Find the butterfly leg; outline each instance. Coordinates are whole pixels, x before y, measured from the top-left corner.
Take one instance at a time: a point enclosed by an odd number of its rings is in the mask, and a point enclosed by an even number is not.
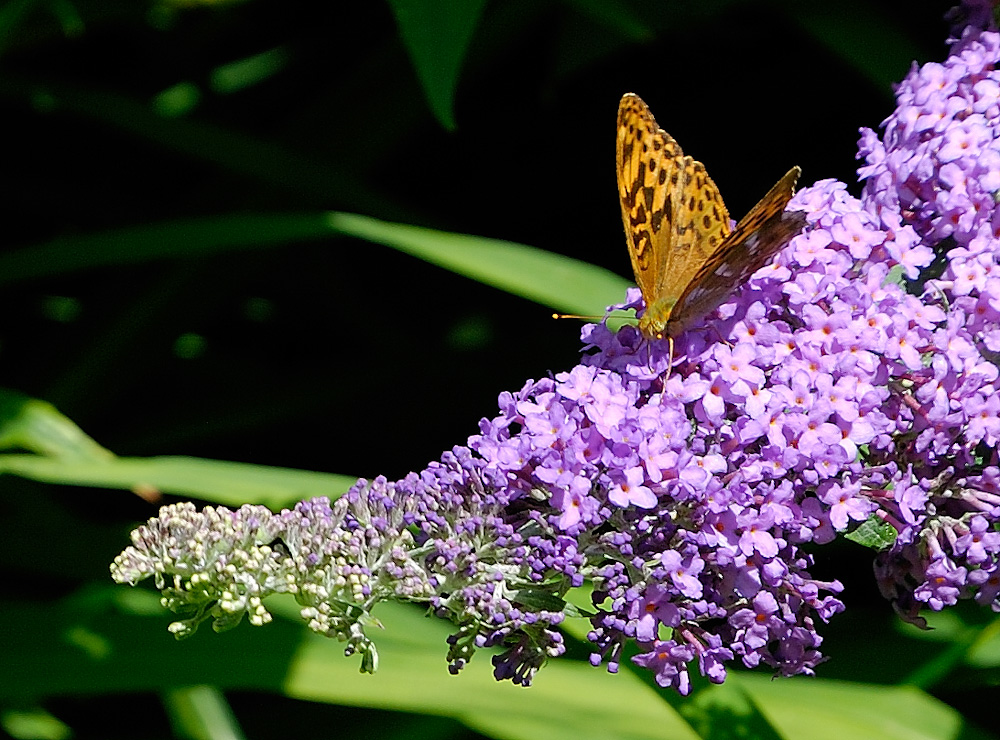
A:
[[[670,377],[672,371],[674,342],[672,337],[668,336],[668,366],[661,380],[661,384],[665,384],[666,380]],[[646,340],[647,348],[647,366],[650,371],[655,373],[656,369],[654,364],[652,348],[653,348],[653,340]]]
[[[718,326],[713,324],[710,330],[714,331],[717,337],[717,342],[727,345],[731,350],[734,346],[733,342],[728,339],[721,331]]]

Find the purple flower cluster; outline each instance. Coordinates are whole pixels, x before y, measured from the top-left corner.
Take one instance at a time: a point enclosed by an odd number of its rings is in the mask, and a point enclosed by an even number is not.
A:
[[[897,475],[892,495],[899,504],[901,517],[891,521],[898,534],[894,545],[876,559],[876,574],[883,593],[907,619],[921,624],[918,611],[925,606],[937,610],[969,597],[1000,612],[1000,535],[996,534],[1000,508],[997,444],[1000,440],[1000,399],[997,387],[1000,340],[1000,73],[995,67],[1000,58],[1000,37],[993,22],[993,3],[967,2],[953,15],[972,24],[958,31],[946,62],[915,67],[897,90],[897,109],[884,123],[884,140],[863,128],[860,151],[867,164],[858,171],[866,181],[863,198],[866,208],[890,228],[901,223],[914,227],[922,242],[942,257],[940,276],[925,283],[922,301],[943,311],[946,319],[935,328],[932,343],[923,350],[924,365],[902,379],[910,390],[905,400],[915,415],[896,463],[905,476]]]
[[[1000,230],[1000,220],[993,194],[1000,189],[1000,73],[993,68],[1000,54],[1000,34],[969,28],[952,47],[952,52],[944,63],[929,63],[913,69],[896,90],[897,109],[884,123],[884,139],[880,140],[874,130],[862,129],[860,152],[867,164],[858,171],[865,182],[865,200],[889,216],[914,226],[919,236],[933,246],[948,238],[963,246],[993,230]]]
[[[967,33],[975,34],[985,30],[997,30],[997,22],[1000,15],[1000,2],[996,0],[962,0],[961,4],[950,9],[945,15],[945,19],[951,23],[952,38],[948,40],[952,42],[960,38]]]
[[[654,670],[660,683],[688,691],[687,664],[697,658],[700,671],[714,681],[725,678],[725,663],[737,657],[747,666],[766,664],[782,674],[810,673],[821,659],[816,623],[843,609],[838,582],[818,582],[807,573],[811,559],[800,547],[807,542],[823,543],[877,512],[888,519],[900,516],[897,504],[882,494],[900,476],[895,457],[898,435],[913,428],[915,413],[902,379],[924,369],[922,354],[933,346],[934,331],[946,315],[888,280],[892,255],[905,255],[915,269],[931,261],[910,226],[888,230],[837,182],[827,180],[797,194],[788,209],[807,213],[808,227],[737,296],[696,329],[676,338],[674,353],[679,362],[667,378],[667,343],[649,343],[631,326],[612,334],[604,325],[589,325],[584,334],[593,352],[573,371],[527,385],[518,394],[501,396],[501,417],[481,424],[481,434],[469,446],[488,463],[486,469],[505,475],[510,498],[543,495],[554,510],[548,522],[573,536],[591,564],[599,613],[594,619],[595,663],[605,658],[615,670],[626,639],[635,638],[644,651],[636,661]]]
[[[190,502],[162,507],[158,516],[132,533],[132,545],[116,558],[110,570],[116,582],[133,584],[152,576],[167,608],[185,617],[169,626],[177,637],[187,637],[208,619],[217,632],[236,626],[245,615],[257,627],[272,620],[262,601],[273,593],[292,593],[302,607],[300,614],[312,631],[347,642],[347,654],[361,654],[363,671],[374,672],[378,665],[377,649],[365,632],[375,606],[386,599],[425,603],[460,628],[449,640],[451,670],[458,671],[478,648],[504,646],[496,660],[496,676],[527,684],[543,662],[564,652],[562,636],[555,628],[564,618],[565,603],[560,597],[569,586],[542,594],[530,571],[548,569],[510,522],[526,523],[527,517],[512,515],[500,481],[489,480],[482,461],[472,457],[466,448],[457,448],[423,471],[392,484],[381,477],[370,483],[362,479],[332,505],[327,498],[310,499],[276,515],[261,506],[245,506],[237,511],[208,507],[199,513]]]
[[[632,326],[613,333],[603,324],[584,327],[585,355],[579,367],[499,396],[499,415],[480,423],[479,433],[422,472],[397,481],[361,481],[336,503],[317,498],[275,515],[257,507],[196,511],[189,505],[168,507],[141,529],[112,568],[116,581],[132,583],[154,575],[168,606],[187,617],[171,628],[181,636],[211,618],[217,628],[233,626],[246,613],[256,625],[270,619],[260,600],[271,593],[294,593],[311,629],[343,640],[374,671],[378,656],[364,629],[372,609],[386,598],[422,602],[458,625],[447,656],[455,672],[481,647],[499,647],[494,675],[527,685],[546,659],[564,652],[557,626],[572,611],[562,597],[587,579],[593,583],[592,662],[617,671],[627,640],[638,642],[637,664],[653,671],[659,684],[689,692],[691,664],[712,681],[724,681],[728,664],[765,665],[780,674],[812,673],[822,659],[818,626],[843,609],[840,582],[814,579],[808,550],[843,533],[875,547],[864,531],[878,531],[886,544],[875,560],[880,589],[906,619],[919,623],[920,608],[941,609],[966,597],[1000,610],[1000,399],[996,358],[1000,352],[1000,99],[1000,34],[983,28],[962,33],[946,63],[914,68],[897,92],[899,107],[886,122],[884,140],[866,129],[861,142],[866,190],[859,201],[837,181],[824,180],[796,194],[788,210],[805,214],[806,226],[773,261],[700,325],[675,339],[672,369],[666,342],[649,342]],[[969,3],[969,16],[989,22],[981,3]],[[938,253],[944,266],[935,280],[926,271]],[[623,307],[643,308],[638,290]]]

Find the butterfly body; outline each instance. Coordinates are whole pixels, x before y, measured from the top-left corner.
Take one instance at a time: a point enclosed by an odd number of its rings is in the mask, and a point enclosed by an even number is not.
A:
[[[639,321],[639,330],[649,339],[673,338],[716,308],[790,240],[804,226],[805,213],[783,211],[792,196],[800,170],[794,166],[733,229],[720,193],[701,163],[684,154],[677,142],[657,125],[649,109],[639,97],[628,93],[621,100],[618,116],[617,158],[619,195],[631,262],[647,309]]]

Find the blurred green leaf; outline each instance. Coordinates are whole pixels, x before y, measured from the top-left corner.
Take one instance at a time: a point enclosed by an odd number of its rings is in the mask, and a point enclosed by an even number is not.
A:
[[[175,84],[162,91],[153,98],[152,104],[157,113],[166,118],[172,118],[186,115],[193,111],[201,101],[201,90],[196,84],[189,81],[184,81]]]
[[[445,629],[420,630],[419,620],[427,621],[415,610],[401,616],[412,625],[401,631],[402,624],[395,613],[386,621],[387,639],[392,631],[397,633],[391,644],[380,639],[381,669],[369,682],[357,675],[355,667],[347,665],[337,644],[323,638],[306,640],[286,683],[287,694],[298,698],[450,716],[487,737],[535,740],[663,739],[694,740],[697,736],[655,693],[627,674],[612,676],[584,661],[561,659],[549,662],[529,689],[494,681],[488,653],[479,654],[457,677],[449,675],[443,658]],[[399,640],[402,633],[412,636],[410,640]]]
[[[173,728],[178,737],[193,740],[242,740],[245,736],[231,708],[222,692],[216,687],[202,685],[172,689],[165,692],[164,703],[169,713]]]
[[[267,602],[274,615],[287,617],[262,628],[243,627],[219,636],[206,631],[180,644],[166,633],[167,617],[129,617],[95,609],[89,615],[78,608],[6,603],[0,609],[0,629],[10,642],[5,658],[23,670],[0,673],[0,697],[8,701],[35,695],[83,695],[101,691],[145,691],[210,682],[221,689],[252,688],[278,690],[296,699],[454,717],[478,732],[497,738],[572,740],[619,738],[692,738],[698,737],[660,696],[627,671],[614,676],[585,662],[562,658],[547,663],[529,690],[493,680],[488,652],[480,653],[457,677],[449,675],[443,658],[451,626],[407,605],[381,604],[377,615],[386,629],[374,636],[379,645],[381,668],[375,676],[358,675],[358,660],[344,657],[342,643],[312,634],[297,625],[299,608],[290,597]],[[757,704],[786,740],[861,738],[874,740],[972,740],[980,735],[962,724],[961,716],[917,689],[846,683],[809,678],[781,679],[739,672],[729,677]],[[101,658],[66,643],[61,636],[82,621],[102,635],[113,649]],[[724,723],[726,701],[713,703]],[[50,665],[65,665],[66,671],[53,672]]]
[[[285,68],[289,62],[288,50],[283,47],[277,47],[260,53],[219,66],[211,73],[210,86],[212,91],[221,94],[228,94],[246,89],[273,77]]]
[[[10,44],[11,40],[29,12],[42,4],[40,0],[10,0],[0,5],[0,53],[4,52]]]
[[[230,251],[275,247],[293,241],[329,236],[330,232],[324,213],[309,214],[236,214],[197,219],[184,219],[163,223],[118,229],[81,236],[66,237],[0,254],[0,285],[53,275],[61,275],[84,269],[140,263],[171,258],[198,257]]]
[[[447,130],[454,130],[456,126],[453,109],[454,95],[462,62],[485,5],[485,0],[389,0],[404,43],[413,61],[417,74],[434,115]]]
[[[981,631],[970,648],[966,657],[968,664],[979,668],[995,668],[1000,666],[1000,617],[995,617]]]
[[[958,607],[946,611],[925,613],[929,629],[923,630],[906,623],[900,623],[900,629],[912,639],[940,644],[942,649],[927,651],[925,660],[905,677],[901,682],[927,689],[948,684],[949,677],[956,675],[966,666],[981,669],[995,668],[1000,662],[1000,618],[994,615],[986,616],[978,610],[967,613]],[[967,675],[963,675],[964,680],[976,680]]]
[[[846,2],[830,3],[785,3],[782,8],[808,33],[851,65],[877,87],[889,93],[893,85],[906,74],[912,62],[920,56],[920,49],[897,26],[892,19],[873,4],[856,0]]]
[[[578,260],[512,242],[400,224],[349,213],[331,212],[306,214],[231,215],[142,226],[71,238],[67,237],[0,255],[0,284],[95,267],[145,262],[160,259],[199,256],[234,250],[282,246],[291,241],[343,234],[392,247],[444,268],[562,312],[601,316],[608,305],[622,300],[630,282],[609,271]]]
[[[635,42],[643,42],[650,41],[655,37],[655,33],[633,9],[630,5],[620,0],[565,0],[566,3],[574,6],[581,12],[593,18],[605,26],[616,30],[629,40]]]
[[[59,23],[64,34],[68,37],[81,37],[86,31],[85,25],[74,0],[50,0],[48,4],[49,10],[54,16]]]
[[[0,75],[0,99],[26,101],[39,112],[78,115],[82,120],[99,122],[114,130],[161,146],[279,189],[295,193],[311,202],[336,202],[345,207],[367,210],[378,208],[380,213],[396,213],[398,218],[408,218],[409,208],[390,203],[385,194],[374,192],[349,173],[304,152],[300,152],[270,138],[259,136],[237,127],[228,127],[182,115],[192,91],[184,89],[193,83],[179,80],[180,95],[170,88],[167,101],[155,96],[148,102],[107,89],[93,89],[80,84],[73,85],[19,78],[9,75]]]
[[[784,736],[763,713],[743,684],[730,671],[729,678],[722,686],[712,684],[697,674],[692,676],[692,693],[687,697],[674,697],[670,699],[675,708],[703,738],[752,738],[756,740],[783,740]]]
[[[343,643],[309,633],[300,622],[298,605],[290,598],[268,600],[268,607],[279,619],[263,628],[244,627],[219,635],[206,631],[180,643],[166,632],[169,616],[132,617],[95,610],[90,614],[49,604],[30,605],[9,603],[0,605],[0,630],[15,643],[5,656],[14,666],[26,661],[25,671],[0,673],[0,699],[9,701],[35,695],[80,695],[116,691],[157,691],[194,684],[212,684],[223,690],[251,688],[276,691],[300,700],[452,717],[487,736],[528,740],[605,740],[609,738],[652,740],[665,737],[692,740],[696,737],[676,714],[636,678],[628,675],[612,676],[584,661],[552,660],[529,690],[494,680],[488,651],[482,651],[457,677],[449,674],[445,660],[446,638],[453,628],[446,622],[427,618],[421,609],[395,603],[380,604],[377,615],[386,628],[375,635],[381,658],[379,672],[373,676],[358,674],[358,658],[345,658]],[[94,623],[88,628],[99,630],[113,647],[108,657],[99,659],[63,641],[61,635],[82,620]],[[65,667],[64,671],[51,671],[54,663]]]
[[[984,736],[965,726],[961,714],[914,687],[893,687],[851,682],[842,682],[801,677],[774,680],[767,676],[740,672],[737,680],[787,740],[842,740],[846,738],[863,738],[867,740],[952,740],[959,737],[968,740]]]
[[[927,628],[923,629],[911,623],[899,619],[894,625],[897,631],[910,639],[926,642],[947,644],[966,641],[970,626],[962,617],[957,608],[941,612],[925,611],[922,615],[925,619]],[[972,629],[978,630],[982,625],[975,625]]]
[[[318,472],[188,457],[115,458],[104,461],[77,460],[67,461],[32,455],[0,455],[0,474],[8,473],[39,481],[67,485],[79,485],[128,490],[152,488],[161,492],[193,497],[235,508],[245,503],[261,504],[275,509],[291,505],[302,499],[318,496],[337,497],[355,483],[357,478]]]
[[[358,215],[343,213],[331,213],[328,221],[334,230],[395,248],[452,271],[561,311],[601,316],[608,305],[622,300],[630,282],[604,269],[573,259],[513,242],[439,231],[410,225],[389,223]]]
[[[72,421],[47,402],[31,398],[10,389],[0,389],[0,449],[24,449],[46,457],[55,464],[84,463],[104,464],[114,459],[114,455],[87,435]]]
[[[174,352],[177,357],[184,359],[193,359],[203,355],[207,344],[205,337],[196,333],[188,332],[177,338],[174,347]]]
[[[68,296],[46,296],[43,300],[40,308],[43,315],[50,320],[62,323],[70,323],[78,319],[82,310],[82,306],[79,300]]]
[[[7,710],[0,713],[0,724],[9,736],[18,740],[68,740],[74,736],[70,727],[51,714],[41,709],[23,711]]]

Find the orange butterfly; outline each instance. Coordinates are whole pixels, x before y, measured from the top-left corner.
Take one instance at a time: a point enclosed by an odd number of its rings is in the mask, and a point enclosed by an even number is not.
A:
[[[646,307],[638,328],[649,339],[670,338],[671,358],[673,338],[720,305],[778,252],[806,224],[804,212],[783,212],[793,194],[801,168],[793,167],[733,229],[720,193],[701,163],[684,154],[674,138],[658,127],[647,105],[635,94],[625,94],[619,105],[617,141],[617,176],[623,218],[631,261]]]

